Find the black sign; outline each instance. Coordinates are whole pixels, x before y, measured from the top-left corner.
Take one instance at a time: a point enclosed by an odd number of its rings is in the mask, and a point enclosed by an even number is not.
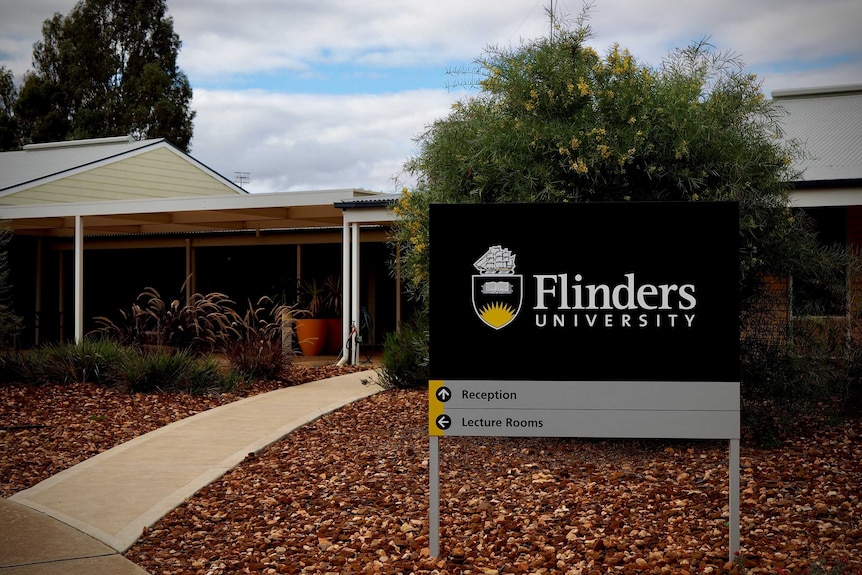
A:
[[[585,381],[596,380],[739,381],[738,348],[738,206],[734,203],[643,203],[431,205],[430,218],[430,321],[431,379],[559,380]]]

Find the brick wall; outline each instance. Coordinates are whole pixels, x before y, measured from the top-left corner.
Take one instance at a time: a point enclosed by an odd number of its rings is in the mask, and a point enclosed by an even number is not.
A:
[[[789,334],[790,309],[789,286],[788,279],[775,276],[768,276],[761,280],[762,289],[757,304],[751,307],[751,311],[741,317],[742,337],[752,338],[771,343],[777,343],[785,341]]]

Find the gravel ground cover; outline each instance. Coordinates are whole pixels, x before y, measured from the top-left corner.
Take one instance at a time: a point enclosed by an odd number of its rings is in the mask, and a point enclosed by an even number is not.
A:
[[[427,394],[420,391],[387,391],[350,405],[301,428],[206,487],[152,527],[125,556],[153,574],[314,573],[474,573],[488,575],[511,573],[782,573],[862,573],[862,420],[853,420],[816,428],[774,450],[743,442],[741,458],[742,555],[734,563],[727,562],[727,442],[609,441],[543,438],[441,438],[441,555],[428,557],[428,469]],[[2,408],[0,423],[0,488],[5,497],[113,445],[172,421],[237,398],[233,396],[192,397],[170,395],[130,396],[87,385],[1,388]],[[304,367],[290,382],[258,382],[245,395],[336,373]]]
[[[282,381],[257,381],[230,394],[194,396],[176,393],[130,394],[89,384],[45,385],[0,385],[0,497],[8,497],[90,457],[133,438],[199,412],[249,396],[282,387],[365,368],[349,367],[293,365]]]

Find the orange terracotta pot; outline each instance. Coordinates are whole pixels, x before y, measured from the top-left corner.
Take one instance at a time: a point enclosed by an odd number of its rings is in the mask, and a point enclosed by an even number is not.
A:
[[[324,319],[302,319],[296,321],[295,329],[296,331],[296,337],[303,355],[308,356],[316,356],[321,354],[326,344],[327,336],[327,321]]]

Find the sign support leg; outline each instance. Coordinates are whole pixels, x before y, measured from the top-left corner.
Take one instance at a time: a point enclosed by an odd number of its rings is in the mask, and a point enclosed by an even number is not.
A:
[[[736,554],[740,549],[740,474],[739,470],[740,452],[740,443],[739,439],[730,439],[729,466],[729,561],[734,561]]]
[[[439,534],[440,512],[439,477],[439,437],[431,434],[429,437],[429,551],[430,556],[435,558],[439,556]]]

